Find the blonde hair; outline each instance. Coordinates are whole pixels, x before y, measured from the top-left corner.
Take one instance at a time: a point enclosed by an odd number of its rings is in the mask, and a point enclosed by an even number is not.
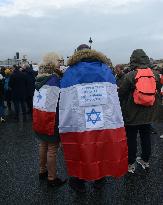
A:
[[[5,74],[8,75],[9,75],[13,72],[8,68],[5,69]]]
[[[43,64],[46,65],[54,65],[56,68],[58,65],[58,63],[61,58],[61,56],[58,56],[60,55],[54,52],[50,52],[50,53],[45,54],[43,58]]]
[[[59,67],[59,61],[61,58],[62,57],[58,54],[54,52],[50,52],[46,54],[43,57],[43,61],[41,65],[39,67],[39,72],[40,74],[45,73],[51,74],[55,72],[54,71]]]

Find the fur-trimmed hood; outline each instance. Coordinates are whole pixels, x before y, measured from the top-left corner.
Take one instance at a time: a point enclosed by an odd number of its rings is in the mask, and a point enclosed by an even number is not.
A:
[[[69,59],[67,64],[69,65],[67,66],[71,66],[76,64],[80,62],[88,62],[99,61],[103,63],[108,65],[108,66],[112,68],[113,67],[112,64],[111,60],[105,56],[105,55],[100,52],[95,51],[97,50],[83,49],[85,50],[81,50],[74,53],[74,55],[72,55]]]

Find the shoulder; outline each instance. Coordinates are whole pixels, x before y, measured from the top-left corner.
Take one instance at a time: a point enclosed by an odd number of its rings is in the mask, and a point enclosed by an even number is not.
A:
[[[137,72],[135,71],[131,71],[124,76],[124,81],[127,81],[132,82],[136,79],[135,78]]]
[[[36,78],[36,82],[40,82],[46,79],[51,77],[53,75],[45,74],[39,74]]]
[[[158,80],[160,83],[160,75],[155,71],[153,71],[153,73],[157,82]]]

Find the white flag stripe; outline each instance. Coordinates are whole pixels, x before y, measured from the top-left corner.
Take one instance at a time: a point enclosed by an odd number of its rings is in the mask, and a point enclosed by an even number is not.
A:
[[[106,86],[107,94],[107,103],[101,105],[103,112],[104,127],[98,128],[91,128],[93,129],[86,128],[85,109],[87,106],[86,107],[82,106],[79,106],[78,89],[78,85],[72,86],[68,88],[61,89],[60,102],[59,108],[60,110],[60,116],[59,123],[60,131],[61,133],[68,132],[80,132],[92,130],[114,129],[122,127],[124,127],[123,117],[122,117],[120,105],[117,90],[117,86],[114,84],[108,83],[104,82],[106,83],[98,83],[98,84],[103,86],[104,85]],[[94,106],[95,109],[98,106]],[[93,85],[91,84],[86,84],[89,85]]]
[[[57,106],[58,100],[60,89],[58,87],[54,86],[51,86],[45,85],[41,87],[39,91],[35,90],[33,103],[33,107],[36,109],[47,112],[56,112],[56,108]]]
[[[74,103],[77,103],[77,105],[75,106],[79,106],[78,96],[78,92],[77,91],[79,86],[81,86],[80,84],[78,85],[71,86],[67,88],[62,88],[61,91],[61,98],[63,99],[65,99],[60,101],[60,107],[61,111],[63,109],[67,109],[69,107],[71,108]],[[118,85],[107,82],[102,82],[100,83],[95,83],[96,84],[104,86],[106,86],[107,92],[107,96],[108,96],[112,95],[111,96],[115,95],[116,96],[114,97],[118,97],[117,90],[117,86]],[[94,83],[83,83],[82,86],[90,85],[90,86],[94,84]],[[69,98],[69,95],[73,96],[73,99]],[[119,104],[119,99],[117,98],[118,99],[118,103],[117,101],[113,103],[117,103]],[[76,102],[72,102],[72,100],[74,101]],[[66,103],[65,101],[66,98]],[[109,101],[108,102],[109,104]]]

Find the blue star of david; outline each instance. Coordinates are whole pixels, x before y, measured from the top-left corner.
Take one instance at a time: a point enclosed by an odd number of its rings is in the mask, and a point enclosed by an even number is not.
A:
[[[101,120],[100,116],[101,112],[96,112],[94,108],[93,108],[90,113],[86,113],[88,117],[87,122],[91,122],[95,125],[97,121],[101,121]],[[92,119],[92,118],[95,114],[96,115],[96,119]]]
[[[40,95],[40,91],[37,97],[38,101],[36,102],[39,103],[39,102],[42,98],[41,93]]]

